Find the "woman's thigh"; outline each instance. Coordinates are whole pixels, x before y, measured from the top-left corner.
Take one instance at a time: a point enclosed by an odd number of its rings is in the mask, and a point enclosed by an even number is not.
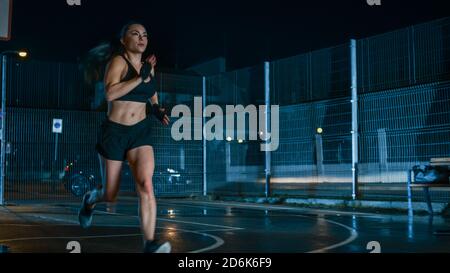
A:
[[[121,171],[123,162],[121,161],[109,160],[102,157],[101,156],[103,164],[102,169],[104,165],[104,168],[106,177],[105,190],[105,196],[108,201],[113,201],[116,197],[120,187]]]
[[[136,181],[138,190],[151,190],[151,193],[153,193],[153,189],[152,180],[154,169],[154,154],[152,146],[141,146],[128,151],[127,155],[127,159],[130,165],[135,181]]]

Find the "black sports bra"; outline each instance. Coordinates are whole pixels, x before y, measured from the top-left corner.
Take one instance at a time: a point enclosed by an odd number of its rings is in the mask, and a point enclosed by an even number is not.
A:
[[[116,99],[116,101],[126,101],[143,102],[147,102],[149,98],[150,98],[155,94],[156,90],[155,82],[154,77],[148,84],[143,82],[129,92],[125,95],[121,97]],[[139,74],[134,67],[123,54],[119,55],[127,62],[128,68],[127,75],[126,73],[125,77],[120,81],[123,82],[131,80],[137,76],[139,76]]]

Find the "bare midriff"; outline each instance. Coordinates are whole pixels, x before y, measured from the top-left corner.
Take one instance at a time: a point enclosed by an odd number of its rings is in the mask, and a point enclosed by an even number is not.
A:
[[[125,125],[133,125],[145,119],[146,117],[146,103],[127,101],[111,101],[108,106],[108,117],[111,121]]]

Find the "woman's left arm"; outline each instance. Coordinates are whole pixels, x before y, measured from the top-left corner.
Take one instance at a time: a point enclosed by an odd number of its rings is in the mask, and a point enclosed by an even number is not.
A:
[[[151,108],[152,113],[165,125],[168,125],[170,121],[165,111],[165,109],[159,106],[158,97],[158,93],[155,91],[154,95],[150,98]],[[154,55],[150,55],[146,60],[147,63],[151,64],[152,69],[151,73],[153,80],[155,76],[155,68],[157,63],[156,56]]]
[[[156,91],[155,93],[150,99],[151,106],[152,112],[164,125],[168,125],[170,121],[170,120],[165,111],[165,108],[162,108],[159,104],[158,99],[158,95]]]
[[[151,72],[150,72],[153,79],[155,76],[155,69],[157,62],[156,56],[152,54],[152,55],[149,56],[146,60],[147,63],[151,64]]]
[[[158,99],[158,94],[155,90],[155,94],[150,98],[150,102],[152,104],[150,105],[159,104]]]

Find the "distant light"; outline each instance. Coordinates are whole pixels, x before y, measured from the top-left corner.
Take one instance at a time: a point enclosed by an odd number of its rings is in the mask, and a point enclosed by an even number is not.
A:
[[[261,135],[262,137],[263,133],[262,130],[261,132],[260,130],[259,135]]]
[[[317,132],[318,134],[322,134],[323,133],[323,129],[321,128],[317,128]]]
[[[232,139],[229,135],[226,139],[229,143]]]
[[[243,143],[244,141],[242,139],[238,139],[238,143]]]
[[[20,57],[25,58],[28,56],[28,53],[24,51],[20,51],[18,54]]]

